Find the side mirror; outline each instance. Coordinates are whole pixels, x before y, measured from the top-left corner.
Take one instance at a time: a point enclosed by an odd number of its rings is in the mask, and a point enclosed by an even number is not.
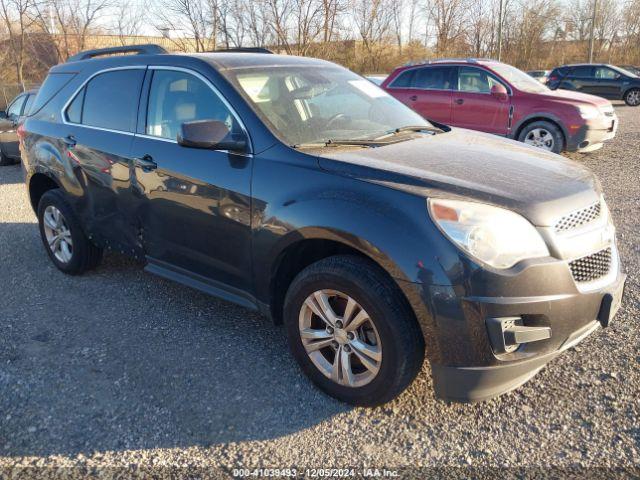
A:
[[[502,101],[506,100],[508,97],[508,92],[504,85],[500,84],[495,84],[491,89],[491,95],[498,99]]]
[[[247,146],[247,141],[243,134],[232,134],[224,122],[213,120],[198,120],[183,123],[177,136],[177,140],[178,144],[185,147],[205,149],[226,150],[236,152],[246,152]]]
[[[0,119],[4,119],[8,118],[6,111],[0,111]]]

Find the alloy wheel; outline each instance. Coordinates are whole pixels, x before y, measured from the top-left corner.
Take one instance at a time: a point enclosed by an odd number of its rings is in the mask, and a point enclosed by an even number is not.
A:
[[[70,230],[67,225],[66,221],[59,209],[52,205],[46,207],[43,217],[43,224],[45,235],[49,248],[57,260],[63,263],[68,263],[71,259],[73,255],[73,242]]]
[[[343,293],[333,290],[320,290],[309,295],[300,309],[299,318],[299,327],[302,343],[312,363],[328,378],[341,385],[348,387],[361,387],[371,382],[378,374],[382,361],[382,346],[376,326],[367,312],[354,299]]]
[[[535,128],[528,133],[524,139],[524,143],[549,151],[553,151],[554,146],[555,142],[553,135],[547,130],[543,128]]]
[[[631,90],[627,95],[627,96],[626,100],[628,104],[632,106],[636,106],[640,105],[640,90]]]

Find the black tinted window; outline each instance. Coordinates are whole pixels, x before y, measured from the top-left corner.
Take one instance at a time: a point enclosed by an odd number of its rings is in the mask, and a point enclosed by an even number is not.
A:
[[[417,70],[414,69],[403,72],[389,85],[393,88],[411,88],[413,78]]]
[[[572,68],[570,75],[576,77],[591,77],[593,68],[590,66],[578,66]]]
[[[68,107],[66,112],[67,120],[73,123],[82,123],[82,109],[84,97],[85,88],[83,88],[76,96]]]
[[[424,68],[418,69],[413,81],[414,88],[433,89],[442,89],[446,90],[452,88],[451,79],[452,67],[428,67]]]
[[[235,120],[229,110],[215,92],[202,80],[186,72],[167,70],[156,70],[153,76],[149,98],[146,129],[145,134],[175,140],[182,123],[197,120],[215,120],[225,122],[231,131],[236,129]]]
[[[138,101],[144,70],[140,69],[128,69],[106,72],[98,75],[89,81],[85,88],[81,124],[120,131],[134,132],[135,128]]]
[[[33,114],[37,112],[47,103],[65,86],[72,80],[76,73],[50,73],[45,80],[43,84],[39,89],[29,114]]]

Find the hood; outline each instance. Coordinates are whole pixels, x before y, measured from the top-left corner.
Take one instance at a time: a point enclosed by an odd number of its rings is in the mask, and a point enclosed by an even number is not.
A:
[[[598,106],[610,106],[611,102],[604,98],[580,92],[560,89],[555,90],[550,90],[547,92],[538,94],[541,96],[553,100],[565,101],[569,103],[574,102],[578,102]]]
[[[599,199],[600,190],[597,178],[586,168],[562,157],[518,142],[464,129],[453,129],[449,132],[432,136],[425,136],[377,148],[347,149],[335,150],[325,148],[318,152],[320,167],[334,173],[388,186],[424,196],[460,197],[501,206],[516,211],[538,226],[552,226],[560,216],[593,203]]]

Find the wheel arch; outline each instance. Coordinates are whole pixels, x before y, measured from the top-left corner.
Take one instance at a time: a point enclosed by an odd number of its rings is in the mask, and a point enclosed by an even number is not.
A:
[[[396,278],[403,275],[400,270],[391,259],[370,243],[338,232],[316,231],[314,236],[309,236],[310,231],[298,232],[280,251],[271,264],[268,294],[270,315],[275,323],[282,323],[282,309],[285,296],[289,286],[297,274],[310,265],[325,258],[336,255],[351,255],[366,259],[392,283],[402,291],[397,285]]]
[[[567,148],[569,136],[567,131],[560,119],[554,116],[546,114],[533,114],[521,120],[513,131],[514,133],[512,138],[517,140],[524,129],[529,125],[535,122],[540,121],[544,121],[548,122],[552,124],[558,128],[562,134],[563,138],[563,149]]]
[[[38,172],[30,177],[28,185],[28,192],[31,205],[34,212],[37,212],[39,202],[41,198],[47,191],[61,187],[57,180],[53,177],[44,173]]]

